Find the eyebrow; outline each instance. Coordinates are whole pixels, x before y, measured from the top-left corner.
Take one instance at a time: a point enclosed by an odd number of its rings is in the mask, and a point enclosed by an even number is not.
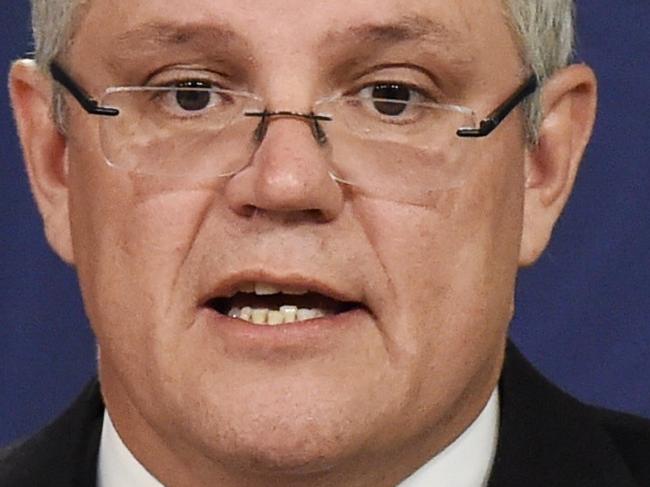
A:
[[[158,54],[161,50],[190,48],[207,56],[216,51],[232,53],[237,50],[250,51],[250,45],[243,36],[226,23],[217,22],[180,24],[173,22],[151,22],[142,24],[118,35],[113,44],[110,57],[106,62],[117,71],[126,62],[137,60],[148,54]],[[439,51],[443,51],[453,64],[461,66],[470,64],[472,57],[466,41],[461,33],[439,21],[423,15],[414,14],[403,16],[385,23],[368,23],[344,27],[326,32],[319,43],[324,48],[336,45],[387,45],[411,42],[425,43]]]
[[[325,36],[322,46],[326,49],[336,45],[351,46],[370,46],[375,50],[384,46],[388,47],[413,44],[417,46],[413,51],[419,54],[434,54],[438,58],[443,59],[458,70],[458,74],[467,73],[474,62],[474,51],[465,35],[439,20],[418,14],[403,16],[385,23],[375,23],[371,22],[351,27],[344,27],[338,30],[331,31]]]
[[[387,23],[370,23],[352,27],[343,31],[332,33],[336,35],[352,36],[364,41],[383,41],[394,42],[414,40],[424,40],[448,43],[460,42],[462,39],[459,33],[441,22],[422,15],[408,15],[400,18],[393,22]],[[335,40],[330,37],[328,40]]]
[[[219,42],[230,42],[239,38],[238,34],[232,29],[225,25],[212,23],[204,25],[200,24],[179,25],[174,23],[160,22],[144,23],[129,31],[127,31],[119,35],[116,40],[117,45],[127,45],[131,46],[141,44],[174,45],[181,45],[193,42],[196,38],[207,39]]]
[[[113,43],[110,55],[111,59],[106,61],[113,67],[118,68],[126,62],[140,59],[148,54],[156,55],[164,50],[190,48],[197,52],[208,55],[219,47],[221,51],[246,48],[247,44],[241,35],[227,25],[212,22],[208,23],[202,23],[180,24],[172,22],[153,22],[145,23],[118,35]]]
[[[395,21],[387,23],[369,23],[328,32],[326,40],[332,40],[340,35],[358,37],[364,40],[388,40],[395,41],[425,38],[436,40],[461,41],[461,34],[441,22],[423,15],[414,14],[401,17]],[[236,31],[224,23],[192,23],[185,25],[169,22],[149,22],[138,26],[131,30],[120,34],[117,39],[117,43],[132,43],[152,41],[167,44],[180,44],[188,42],[194,37],[205,32],[210,32],[215,39],[231,40],[240,37]]]
[[[363,42],[394,42],[414,40],[420,40],[448,44],[464,44],[461,34],[441,22],[422,15],[408,15],[389,23],[369,23],[328,32],[325,37],[324,43],[336,41],[342,38],[353,38]],[[143,44],[170,45],[181,45],[190,43],[197,39],[204,39],[222,43],[238,41],[244,43],[242,38],[235,30],[224,24],[197,24],[179,25],[174,23],[160,22],[146,23],[119,35],[115,42],[117,46],[131,47]]]
[[[368,23],[330,32],[326,35],[325,43],[342,42],[348,42],[352,40],[359,43],[387,44],[413,41],[429,43],[446,49],[452,47],[460,49],[467,48],[467,43],[461,33],[446,25],[442,22],[422,15],[408,15],[387,23]]]

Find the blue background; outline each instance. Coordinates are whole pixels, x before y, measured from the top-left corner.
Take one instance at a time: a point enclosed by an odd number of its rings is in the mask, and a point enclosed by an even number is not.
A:
[[[521,273],[518,288],[518,305],[512,335],[528,357],[553,380],[584,401],[650,416],[650,171],[648,126],[650,121],[650,2],[646,1],[583,0],[579,4],[579,58],[594,66],[600,79],[601,101],[595,134],[578,179],[576,190],[555,232],[552,244],[538,265]],[[94,343],[84,315],[74,272],[58,261],[45,242],[40,221],[30,195],[5,89],[0,91],[0,266],[0,446],[39,428],[64,408],[94,371]],[[31,50],[27,0],[3,0],[0,39],[0,79],[5,79],[10,62]]]

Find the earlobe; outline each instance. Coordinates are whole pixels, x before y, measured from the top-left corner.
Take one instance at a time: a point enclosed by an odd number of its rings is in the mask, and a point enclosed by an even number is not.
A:
[[[21,60],[14,63],[10,73],[10,96],[32,191],[43,220],[48,241],[53,249],[65,262],[72,264],[73,260],[68,203],[68,188],[66,146],[66,140],[54,121],[51,113],[52,95],[51,81],[38,68],[32,60]]]
[[[543,120],[540,127],[538,144],[528,149],[525,165],[525,182],[524,218],[519,260],[520,266],[530,265],[536,261],[546,247],[551,237],[553,228],[565,205],[573,187],[578,168],[591,134],[596,114],[597,84],[593,71],[585,65],[572,65],[558,72],[545,83],[542,96]]]

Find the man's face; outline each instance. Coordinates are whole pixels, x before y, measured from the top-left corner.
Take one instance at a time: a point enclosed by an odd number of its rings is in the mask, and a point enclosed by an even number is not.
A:
[[[451,139],[449,150],[460,154],[468,169],[462,186],[437,190],[432,204],[422,206],[356,193],[329,178],[327,153],[315,142],[307,123],[292,118],[274,119],[247,166],[233,177],[190,184],[174,179],[136,175],[105,165],[99,143],[97,121],[71,104],[68,147],[71,216],[74,256],[88,313],[99,342],[101,377],[107,404],[133,445],[147,428],[181,452],[199,451],[213,459],[265,469],[317,471],[417,448],[436,452],[472,420],[495,386],[511,311],[522,224],[524,146],[521,115],[517,112],[486,140]],[[457,102],[485,115],[521,84],[521,65],[499,1],[460,0],[334,0],[316,5],[298,0],[268,1],[251,0],[121,1],[93,0],[69,50],[68,64],[77,80],[94,95],[114,85],[141,85],[156,76],[181,74],[209,78],[227,73],[233,89],[252,91],[266,100],[270,109],[309,112],[314,100],[332,93],[349,91],[363,80],[438,84]],[[226,317],[213,308],[213,298],[225,297],[219,309],[257,298],[240,294],[229,301],[226,296],[256,283],[325,295],[333,313],[319,319],[276,327],[253,325]],[[398,35],[369,40],[358,35],[370,26],[421,25],[427,20],[438,34],[424,39]],[[282,304],[314,307],[311,297],[284,295]],[[180,32],[178,36],[150,36],[156,23]],[[336,301],[354,302],[350,310]]]

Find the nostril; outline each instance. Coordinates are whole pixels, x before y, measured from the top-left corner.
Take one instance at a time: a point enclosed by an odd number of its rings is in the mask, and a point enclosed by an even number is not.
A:
[[[320,220],[325,221],[326,219],[322,211],[318,209],[306,209],[308,210],[304,210],[305,214],[311,219],[316,221]]]
[[[249,204],[245,204],[247,205],[244,205],[239,208],[239,212],[242,216],[250,218],[251,217],[256,213],[257,209],[258,208],[253,205]]]

